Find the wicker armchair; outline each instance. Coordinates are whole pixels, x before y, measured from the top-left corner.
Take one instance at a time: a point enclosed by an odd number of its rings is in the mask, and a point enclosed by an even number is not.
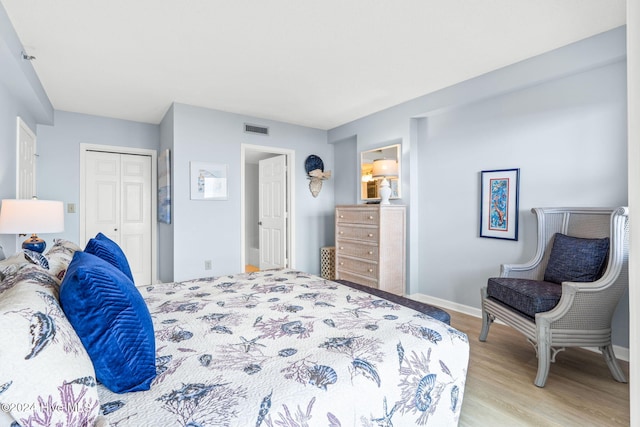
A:
[[[536,215],[538,224],[537,239],[538,243],[535,257],[526,264],[502,265],[499,278],[489,279],[488,286],[481,289],[483,324],[479,339],[486,342],[491,323],[497,319],[524,334],[536,350],[538,361],[537,375],[534,382],[537,387],[544,387],[550,367],[558,352],[572,346],[587,347],[599,347],[614,379],[620,382],[626,382],[625,376],[616,360],[611,340],[611,320],[618,301],[628,286],[628,207],[612,208],[535,208],[531,211]],[[598,274],[587,280],[562,281],[560,285],[548,281],[551,252],[556,251],[555,240],[562,241],[555,233],[581,238],[573,241],[595,241],[608,237],[608,248],[604,249],[601,268]],[[514,301],[503,297],[501,291],[506,290],[513,295],[518,295]],[[551,263],[556,264],[557,251]],[[557,291],[557,302],[551,301]],[[523,308],[522,301],[530,305]]]

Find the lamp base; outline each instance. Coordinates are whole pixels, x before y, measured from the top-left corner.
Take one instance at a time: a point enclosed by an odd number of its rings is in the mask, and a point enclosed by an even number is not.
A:
[[[22,248],[41,253],[45,250],[46,246],[46,242],[40,238],[34,233],[31,237],[26,240],[22,243]]]
[[[384,178],[381,182],[379,191],[381,199],[380,205],[386,205],[390,204],[389,197],[390,199],[391,191],[390,184],[386,178]]]

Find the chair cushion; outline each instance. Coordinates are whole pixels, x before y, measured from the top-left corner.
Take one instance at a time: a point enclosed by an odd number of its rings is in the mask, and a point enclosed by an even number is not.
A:
[[[65,275],[60,288],[60,299],[63,310],[76,331],[93,362],[97,379],[113,392],[124,392],[148,390],[152,381],[156,377],[155,358],[155,341],[153,325],[150,314],[143,298],[131,280],[115,267],[102,259],[86,252],[77,251],[74,255]]]
[[[85,251],[101,258],[116,267],[121,271],[132,281],[134,280],[128,261],[124,253],[118,244],[102,233],[98,233],[95,238],[90,239],[85,248]]]
[[[556,306],[560,299],[562,292],[562,287],[556,283],[526,279],[514,278],[505,278],[500,277],[488,279],[487,292],[488,296],[502,303],[515,309],[533,319],[536,313],[545,312]]]
[[[580,238],[566,235],[559,233],[555,233],[554,239],[552,248],[544,276],[545,281],[557,283],[559,284],[566,281],[571,282],[592,282],[598,279],[602,275],[609,249],[609,238],[594,239]]]

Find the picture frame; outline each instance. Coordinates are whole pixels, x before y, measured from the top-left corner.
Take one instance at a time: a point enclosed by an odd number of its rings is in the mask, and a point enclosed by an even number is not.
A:
[[[519,197],[519,187],[520,169],[511,169],[491,170],[481,171],[480,223],[480,237],[503,239],[518,241]]]
[[[158,208],[158,220],[160,223],[171,224],[171,177],[170,154],[170,149],[166,149],[161,151],[158,157],[158,168],[157,172],[158,178],[158,184],[157,188],[158,194],[157,200]]]
[[[191,161],[190,164],[190,200],[227,200],[228,196],[227,169],[227,164]]]

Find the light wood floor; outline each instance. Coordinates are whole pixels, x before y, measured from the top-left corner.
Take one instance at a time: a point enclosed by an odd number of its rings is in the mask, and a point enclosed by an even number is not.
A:
[[[259,271],[259,268],[255,266],[248,264],[246,265],[245,266],[245,272],[249,273],[250,272],[255,272]]]
[[[468,334],[470,347],[470,360],[459,426],[563,426],[629,426],[629,385],[614,381],[601,354],[578,348],[570,348],[558,354],[556,362],[551,364],[550,373],[544,388],[538,388],[533,383],[537,369],[537,362],[534,349],[521,334],[506,326],[493,323],[487,341],[483,343],[478,340],[481,324],[481,319],[449,310],[451,317],[451,325]],[[619,361],[628,378],[629,367],[627,362]]]

